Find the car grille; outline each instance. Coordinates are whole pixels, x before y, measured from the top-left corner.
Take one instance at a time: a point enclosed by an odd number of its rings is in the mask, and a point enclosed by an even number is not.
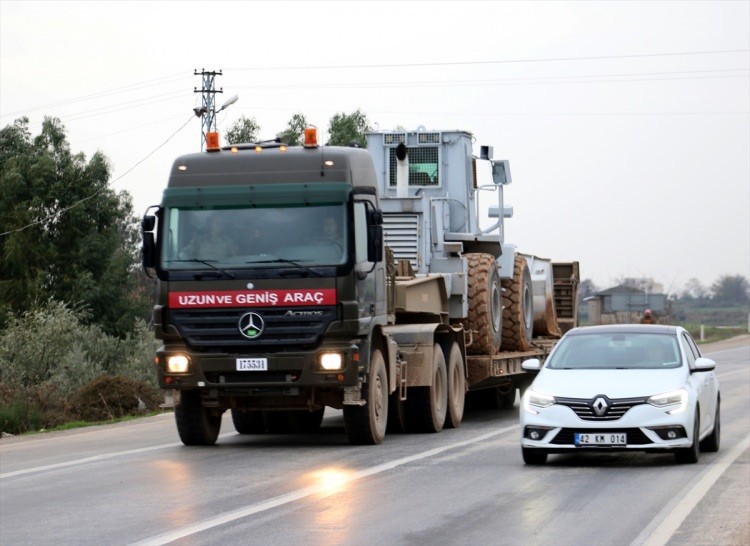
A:
[[[321,313],[313,316],[287,316],[288,308],[250,308],[171,310],[169,314],[169,322],[175,326],[188,344],[192,347],[207,350],[214,349],[246,351],[256,349],[283,348],[289,350],[309,348],[314,347],[331,322],[336,319],[336,307],[315,307],[313,311]],[[240,317],[251,311],[257,313],[263,318],[265,326],[262,334],[255,339],[247,339],[241,335],[238,325]],[[305,308],[293,308],[295,312],[310,310]]]
[[[575,444],[574,437],[575,432],[584,432],[592,434],[627,433],[627,445],[644,445],[654,443],[638,428],[610,429],[584,429],[586,430],[567,428],[562,428],[550,443],[553,445],[571,445]]]
[[[566,398],[556,398],[556,404],[568,407],[575,412],[580,419],[587,421],[612,421],[620,419],[628,410],[635,406],[647,403],[647,398],[608,399],[606,396],[598,396],[588,399]],[[608,407],[599,415],[595,410],[598,399],[603,399]]]

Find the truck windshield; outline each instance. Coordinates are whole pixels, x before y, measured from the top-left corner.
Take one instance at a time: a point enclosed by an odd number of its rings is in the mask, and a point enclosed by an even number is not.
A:
[[[344,204],[302,207],[204,208],[174,207],[166,209],[164,225],[161,230],[162,248],[162,266],[168,270],[189,269],[284,267],[330,265],[340,265],[347,261],[346,209]]]

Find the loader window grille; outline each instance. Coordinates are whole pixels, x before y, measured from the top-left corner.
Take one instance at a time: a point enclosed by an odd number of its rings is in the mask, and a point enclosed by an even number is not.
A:
[[[409,186],[414,187],[435,187],[439,186],[439,148],[436,146],[407,147],[409,162]],[[396,149],[392,147],[389,151],[389,186],[394,188],[397,184],[397,168]]]

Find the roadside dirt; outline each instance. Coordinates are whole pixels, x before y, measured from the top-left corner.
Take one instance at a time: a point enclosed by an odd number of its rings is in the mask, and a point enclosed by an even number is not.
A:
[[[699,346],[701,353],[706,353],[708,352],[740,347],[744,345],[750,347],[750,334],[737,336],[729,339],[711,343],[701,344]]]

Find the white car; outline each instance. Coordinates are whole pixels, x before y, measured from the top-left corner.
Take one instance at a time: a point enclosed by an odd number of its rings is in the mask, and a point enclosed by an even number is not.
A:
[[[713,360],[702,357],[695,342],[686,330],[675,326],[624,324],[573,328],[567,332],[554,348],[542,366],[538,358],[522,362],[523,370],[539,372],[521,398],[520,421],[522,454],[525,464],[544,464],[549,454],[600,451],[672,451],[679,463],[696,463],[700,451],[717,452],[720,444],[720,393]]]

